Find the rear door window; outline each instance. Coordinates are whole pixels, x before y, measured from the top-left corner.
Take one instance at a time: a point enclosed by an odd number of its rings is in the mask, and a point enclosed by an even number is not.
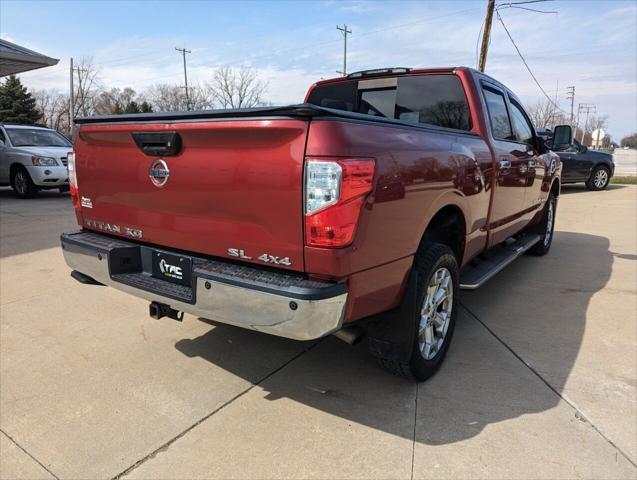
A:
[[[491,126],[492,132],[494,138],[508,141],[517,139],[513,134],[508,112],[505,101],[504,95],[500,92],[494,89],[484,86],[483,91],[486,103]]]

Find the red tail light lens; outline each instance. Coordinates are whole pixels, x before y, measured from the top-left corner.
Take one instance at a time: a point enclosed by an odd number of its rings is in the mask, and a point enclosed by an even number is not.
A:
[[[73,205],[76,209],[80,209],[80,203],[76,169],[75,156],[74,152],[69,152],[67,155],[67,168],[69,180],[69,188]]]
[[[346,246],[353,241],[361,209],[367,194],[371,191],[375,165],[374,160],[370,159],[306,159],[305,188],[305,237],[307,246],[338,248]]]

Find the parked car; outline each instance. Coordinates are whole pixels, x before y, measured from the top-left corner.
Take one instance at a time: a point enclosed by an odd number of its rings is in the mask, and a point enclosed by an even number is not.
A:
[[[75,279],[84,284],[108,285],[148,300],[151,316],[181,319],[184,312],[226,323],[299,340],[311,340],[331,334],[352,343],[368,333],[370,350],[390,372],[424,381],[437,370],[448,349],[457,317],[459,288],[476,289],[521,254],[545,255],[551,246],[560,182],[560,160],[537,135],[519,99],[508,88],[487,75],[468,68],[423,69],[415,70],[401,68],[359,72],[312,85],[303,104],[242,110],[163,113],[78,118],[79,131],[69,163],[71,194],[81,230],[62,234],[63,253]],[[571,127],[557,127],[556,134],[570,139]]]
[[[547,146],[557,153],[561,160],[563,168],[561,180],[563,184],[571,183],[584,182],[589,190],[602,190],[607,187],[614,173],[615,167],[612,154],[588,149],[588,148],[575,139],[566,144],[557,145],[553,145],[552,132],[548,129],[542,129],[542,132],[537,132],[547,140]]]
[[[11,186],[18,197],[27,198],[35,196],[40,189],[58,189],[62,192],[69,191],[67,167],[67,154],[72,149],[72,145],[67,138],[54,130],[39,126],[0,124],[0,186]]]

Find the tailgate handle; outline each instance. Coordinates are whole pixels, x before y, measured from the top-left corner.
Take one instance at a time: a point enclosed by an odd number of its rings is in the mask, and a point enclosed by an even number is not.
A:
[[[132,136],[139,149],[149,156],[175,156],[181,151],[181,137],[177,132],[171,131],[173,132],[133,132]]]

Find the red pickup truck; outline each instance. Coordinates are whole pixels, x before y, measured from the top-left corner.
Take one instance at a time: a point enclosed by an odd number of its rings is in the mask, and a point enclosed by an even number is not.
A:
[[[537,135],[518,98],[500,82],[471,68],[427,69],[394,68],[360,72],[313,84],[303,104],[255,109],[141,114],[82,118],[68,165],[71,193],[80,230],[62,234],[62,251],[75,279],[83,283],[108,285],[148,300],[151,316],[181,319],[184,312],[225,323],[299,340],[312,340],[332,333],[351,343],[367,334],[371,352],[392,372],[422,381],[434,373],[443,359],[454,331],[459,288],[476,288],[522,253],[547,254],[551,244],[556,205],[560,190],[560,162]],[[571,143],[571,127],[556,127],[555,142]]]

